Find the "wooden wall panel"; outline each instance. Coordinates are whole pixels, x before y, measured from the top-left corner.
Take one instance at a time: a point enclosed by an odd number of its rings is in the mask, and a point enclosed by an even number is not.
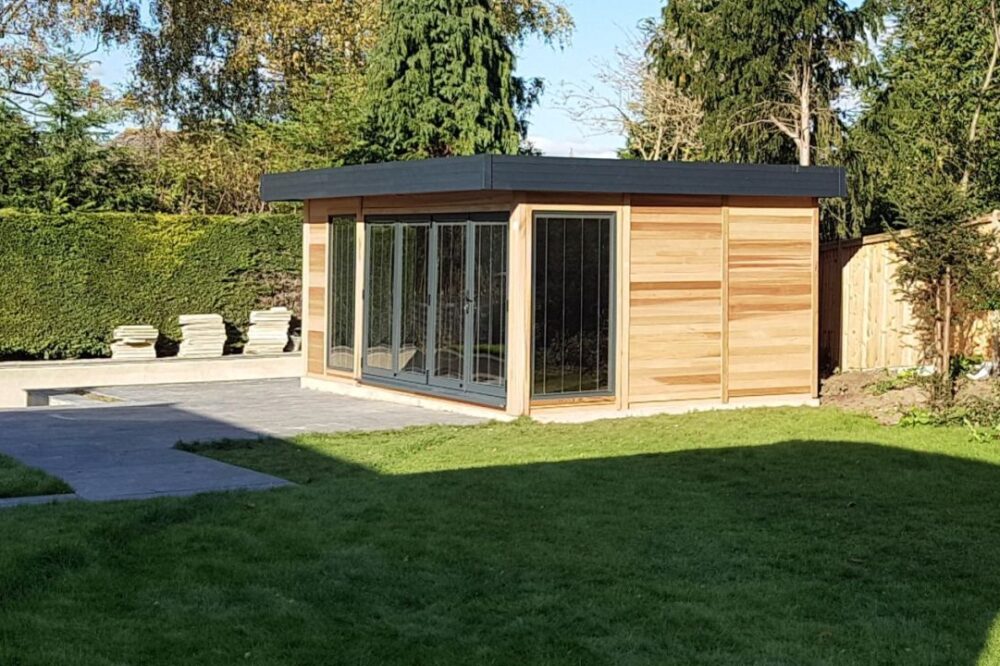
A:
[[[421,195],[403,195],[368,197],[363,198],[364,215],[377,215],[435,213],[494,212],[512,210],[514,203],[514,194],[510,192],[470,192]]]
[[[329,234],[328,215],[326,207],[322,202],[307,202],[307,221],[304,232],[306,250],[303,269],[305,281],[303,288],[303,342],[307,373],[319,375],[323,374],[325,369],[326,343],[326,319],[327,247]]]
[[[758,208],[763,202],[732,198],[729,202],[728,281],[728,394],[732,398],[774,395],[813,394],[815,353],[814,332],[814,247],[819,240],[813,204],[800,208],[781,202]]]
[[[321,374],[325,365],[325,351],[326,349],[324,332],[318,331],[309,331],[305,338],[308,372],[311,374]]]
[[[722,278],[722,198],[670,197],[633,197],[631,201],[629,348],[629,394],[631,403],[721,398]]]
[[[532,212],[548,210],[560,210],[570,212],[586,212],[591,211],[600,212],[621,206],[626,195],[619,194],[591,193],[531,192],[525,194],[525,200],[532,207]]]
[[[356,214],[361,198],[359,197],[350,197],[346,198],[336,198],[318,199],[310,200],[309,213],[309,221],[312,223],[326,223],[331,215],[345,215],[352,216]]]

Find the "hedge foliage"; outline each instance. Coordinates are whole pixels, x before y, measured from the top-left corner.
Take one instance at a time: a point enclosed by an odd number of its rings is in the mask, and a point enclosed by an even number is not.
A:
[[[230,349],[241,347],[251,309],[283,304],[298,314],[300,307],[301,227],[299,215],[264,215],[243,217],[114,213],[73,213],[61,215],[0,210],[0,359],[69,358],[107,356],[113,328],[125,324],[149,324],[161,329],[160,353],[169,353],[179,341],[178,314],[221,313],[227,324]]]

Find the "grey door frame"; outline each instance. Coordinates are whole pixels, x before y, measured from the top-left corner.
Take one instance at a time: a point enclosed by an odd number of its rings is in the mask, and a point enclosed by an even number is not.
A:
[[[527,380],[531,388],[531,400],[539,402],[591,397],[610,397],[617,394],[616,378],[617,368],[617,328],[618,304],[616,296],[618,280],[617,239],[618,215],[612,211],[589,211],[577,212],[557,210],[547,210],[533,212],[531,231],[532,256],[531,277],[530,334],[531,339],[530,372]],[[608,297],[609,301],[608,324],[608,389],[554,393],[535,393],[536,354],[535,317],[536,296],[538,287],[537,276],[538,254],[535,250],[537,244],[538,220],[544,218],[559,219],[607,220],[609,224],[609,284]]]
[[[427,215],[369,216],[365,218],[366,245],[364,274],[364,322],[362,358],[362,379],[399,388],[503,407],[506,402],[506,377],[502,386],[473,382],[475,296],[471,291],[475,281],[475,250],[476,230],[483,226],[509,223],[509,214],[505,212]],[[464,250],[463,255],[464,297],[462,378],[436,377],[438,286],[439,260],[438,229],[447,225],[458,225],[464,228]],[[427,319],[424,372],[418,373],[400,371],[399,356],[402,340],[403,228],[412,225],[426,225],[429,230],[427,244]],[[375,227],[392,225],[393,229],[393,256],[391,369],[369,367],[367,362],[371,311],[371,300],[368,295],[372,256],[371,232]],[[509,296],[509,281],[505,279],[505,301]]]

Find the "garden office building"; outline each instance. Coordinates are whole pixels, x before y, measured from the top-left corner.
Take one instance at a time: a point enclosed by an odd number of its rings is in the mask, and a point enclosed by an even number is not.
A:
[[[839,168],[662,162],[483,155],[335,168],[264,176],[261,195],[265,201],[305,201],[303,342],[305,386],[470,411],[569,420],[692,409],[705,406],[809,403],[817,397],[818,199],[844,196],[844,174]]]

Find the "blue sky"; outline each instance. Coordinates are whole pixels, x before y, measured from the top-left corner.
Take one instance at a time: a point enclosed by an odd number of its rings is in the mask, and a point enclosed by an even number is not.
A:
[[[615,48],[628,42],[624,31],[634,29],[642,19],[658,15],[663,4],[660,0],[564,0],[576,23],[576,28],[568,44],[562,49],[538,40],[529,40],[518,51],[518,74],[527,77],[540,77],[545,81],[546,91],[530,118],[529,136],[535,145],[547,155],[612,156],[624,142],[623,137],[616,135],[595,135],[592,129],[568,116],[557,104],[564,81],[589,82],[595,73],[595,62],[613,60]],[[111,88],[121,85],[128,79],[132,56],[126,49],[97,52],[93,57],[96,62],[93,74]]]
[[[614,60],[616,47],[627,46],[626,31],[633,31],[642,19],[659,16],[663,3],[659,0],[568,0],[566,4],[574,18],[576,27],[569,44],[561,50],[536,40],[528,42],[519,52],[518,71],[523,76],[544,78],[547,90],[530,118],[529,137],[536,146],[549,155],[574,155],[578,157],[613,157],[617,149],[624,145],[624,137],[614,134],[595,134],[593,129],[573,118],[556,106],[565,81],[595,84],[596,63]]]

